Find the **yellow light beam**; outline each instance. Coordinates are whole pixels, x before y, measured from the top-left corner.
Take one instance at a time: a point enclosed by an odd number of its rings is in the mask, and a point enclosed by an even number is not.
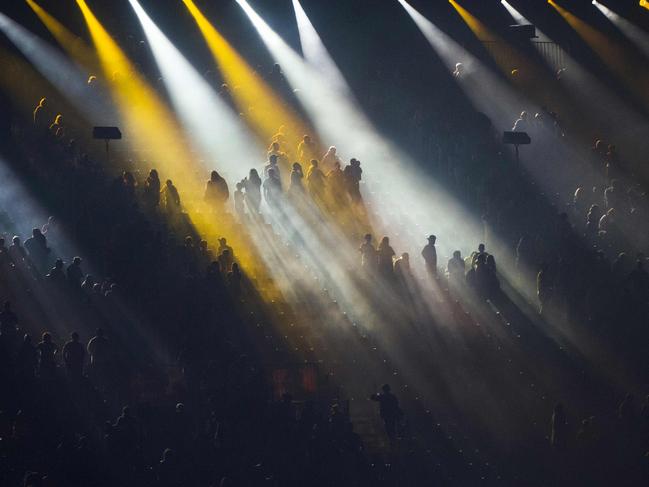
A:
[[[646,69],[642,69],[644,64],[633,57],[630,52],[612,39],[559,5],[553,0],[548,0],[548,2],[578,34],[600,58],[621,80],[627,87],[647,104],[649,104],[649,98],[646,91],[646,87],[649,80]]]
[[[529,78],[532,73],[535,77],[540,75],[538,68],[532,63],[520,52],[512,46],[490,29],[478,19],[454,0],[449,0],[464,21],[480,41],[488,43],[491,48],[487,50],[501,70],[507,75],[514,77],[522,71]]]
[[[99,72],[100,67],[96,53],[78,36],[75,35],[56,19],[33,0],[25,0],[63,49],[76,61],[92,73]]]
[[[486,42],[485,46],[499,68],[508,78],[522,89],[526,95],[533,98],[539,106],[558,106],[570,102],[565,96],[557,90],[548,88],[556,84],[556,80],[550,74],[535,63],[531,61],[527,55],[507,42],[454,0],[449,0],[458,13],[480,41]]]
[[[49,93],[53,91],[51,85],[28,63],[24,59],[17,56],[0,45],[0,65],[2,65],[2,69],[0,69],[0,89],[7,93],[11,93],[12,99],[16,101],[22,106],[27,117],[31,116],[31,112],[38,103],[39,98],[45,97],[50,98]],[[50,104],[53,100],[49,100]]]
[[[460,15],[465,22],[481,41],[494,41],[499,40],[490,29],[489,29],[479,20],[454,0],[448,0]]]
[[[163,179],[172,179],[179,190],[188,215],[192,223],[203,238],[213,241],[218,236],[226,236],[237,249],[239,261],[243,269],[249,273],[258,261],[252,254],[244,236],[237,233],[224,220],[220,221],[206,213],[199,195],[203,195],[205,168],[197,167],[196,158],[187,141],[182,129],[173,115],[151,87],[146,83],[126,56],[91,11],[84,0],[76,0],[82,12],[97,50],[102,68],[107,77],[115,102],[123,115],[127,127],[125,131],[127,136],[132,135],[131,145],[146,155],[149,166],[158,168]]]
[[[166,172],[172,174],[178,173],[182,177],[183,171],[178,171],[180,165],[187,164],[192,152],[186,143],[181,129],[170,112],[152,88],[146,83],[126,56],[90,10],[84,0],[76,0],[87,24],[98,54],[100,63],[112,93],[127,126],[126,134],[134,134],[134,149],[147,151],[156,165],[164,164]]]
[[[649,1],[645,0],[640,0],[639,4],[640,6],[645,8],[645,9],[649,10]]]
[[[195,20],[226,81],[230,87],[236,104],[252,127],[263,140],[268,143],[277,132],[280,126],[284,125],[287,137],[290,144],[290,149],[294,150],[304,134],[313,132],[307,123],[293,110],[270,88],[208,20],[192,0],[182,0]]]

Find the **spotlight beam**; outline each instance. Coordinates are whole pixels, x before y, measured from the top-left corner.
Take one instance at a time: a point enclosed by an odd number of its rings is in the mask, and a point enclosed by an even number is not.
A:
[[[160,30],[136,0],[129,0],[141,24],[177,112],[204,153],[212,159],[217,160],[220,166],[226,168],[231,180],[238,180],[245,176],[249,168],[259,164],[258,154],[264,152],[249,135],[247,130],[230,109],[213,91],[209,85],[170,41]]]
[[[184,189],[194,186],[197,190],[195,176],[185,165],[193,158],[192,151],[186,140],[184,133],[173,115],[151,87],[139,74],[133,65],[97,19],[84,0],[77,0],[77,4],[82,12],[98,55],[101,67],[108,82],[113,99],[123,119],[125,140],[136,153],[144,155],[159,169]]]
[[[327,77],[330,83],[346,95],[350,97],[349,87],[344,77],[331,57],[318,34],[299,1],[300,0],[292,0],[294,10],[299,34],[302,52],[307,62],[318,70],[323,76]]]
[[[290,108],[286,103],[248,64],[241,56],[215,28],[198,8],[192,0],[182,0],[195,20],[219,68],[230,87],[232,95],[239,109],[255,131],[265,143],[277,132],[280,125],[285,126],[291,147],[297,147],[299,140],[303,134],[310,132],[309,124]]]
[[[46,11],[33,0],[26,0],[27,3],[43,23],[59,44],[76,62],[92,73],[98,73],[101,69],[101,67],[95,51],[85,43],[82,39],[71,32],[56,19]]]
[[[566,9],[557,4],[554,0],[548,0],[548,2],[578,34],[600,58],[604,63],[639,100],[649,107],[649,97],[646,91],[646,87],[649,82],[649,77],[643,63],[631,56],[629,52],[616,42]]]
[[[56,49],[5,15],[0,12],[0,29],[52,85],[74,105],[79,112],[84,114],[87,121],[93,125],[112,125],[116,115],[109,104],[95,92],[91,92],[87,82],[87,74],[77,65],[73,63]]]
[[[536,108],[530,106],[529,102],[512,90],[506,83],[479,60],[415,9],[405,0],[398,0],[422,33],[431,46],[441,58],[450,73],[454,72],[458,63],[462,66],[463,74],[456,77],[457,82],[477,110],[489,115],[501,130],[511,129],[512,117],[521,111],[521,107]],[[498,99],[499,103],[493,103],[494,99]]]
[[[593,0],[593,5],[601,11],[638,49],[642,51],[645,57],[649,59],[649,34],[609,8],[596,0]]]
[[[511,16],[518,25],[526,25],[533,24],[525,17],[506,0],[501,0],[501,3]],[[546,34],[541,31],[535,26],[536,31],[538,38],[539,42],[551,42],[550,38]]]
[[[365,161],[369,183],[373,194],[366,194],[367,201],[372,209],[370,213],[373,228],[383,232],[385,223],[375,216],[401,214],[411,228],[426,227],[439,229],[439,233],[448,235],[448,243],[439,242],[440,251],[451,255],[454,249],[449,246],[451,242],[463,242],[472,247],[481,238],[476,230],[481,225],[456,202],[434,181],[425,175],[409,157],[379,134],[368,119],[351,98],[347,97],[325,78],[311,65],[303,61],[259,16],[245,0],[236,0],[248,16],[276,61],[280,64],[288,80],[296,90],[296,94],[323,140],[333,143],[347,153]],[[417,237],[407,236],[399,245],[417,256],[420,243]]]

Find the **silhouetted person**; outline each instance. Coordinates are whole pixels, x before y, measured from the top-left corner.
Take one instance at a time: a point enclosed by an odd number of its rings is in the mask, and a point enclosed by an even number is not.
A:
[[[64,345],[62,353],[64,363],[71,378],[79,378],[82,376],[85,354],[84,346],[80,342],[78,333],[74,332],[71,335],[71,339]]]
[[[46,276],[46,280],[51,283],[56,285],[60,285],[64,283],[66,279],[64,268],[64,263],[62,259],[56,259],[54,266]]]
[[[396,438],[396,428],[398,420],[404,415],[400,408],[398,400],[395,395],[391,393],[390,385],[386,384],[382,386],[382,392],[377,394],[373,394],[370,399],[379,403],[380,411],[380,415],[384,422],[386,432],[391,442],[393,442]]]
[[[39,372],[42,377],[51,377],[56,368],[56,361],[55,357],[58,347],[53,343],[51,333],[45,332],[42,336],[42,341],[37,346],[39,354]]]
[[[519,117],[515,122],[512,128],[512,131],[525,132],[529,131],[529,119],[527,111],[522,111]]]
[[[264,193],[265,200],[269,207],[275,209],[279,207],[281,203],[282,193],[281,184],[278,173],[276,173],[274,169],[268,169],[268,178],[264,181],[263,185]]]
[[[24,269],[28,266],[27,259],[28,255],[24,247],[21,242],[20,237],[14,236],[12,239],[12,243],[8,249],[8,254],[12,262],[19,268]]]
[[[473,252],[472,253],[470,257],[470,265],[471,267],[475,267],[477,260],[480,256],[484,255],[485,259],[485,263],[486,261],[486,257],[487,253],[485,249],[485,245],[481,243],[480,243],[478,247],[478,250]]]
[[[47,129],[51,119],[51,115],[47,98],[42,97],[33,112],[33,122],[35,127],[42,130]]]
[[[98,371],[105,371],[110,366],[112,359],[112,353],[110,343],[102,328],[98,328],[94,337],[91,338],[87,346],[87,351],[90,357],[90,367]]]
[[[256,169],[252,168],[250,171],[248,176],[244,181],[245,199],[251,214],[255,215],[259,214],[261,201],[261,191],[262,181]]]
[[[290,197],[295,199],[304,196],[304,189],[303,182],[304,176],[303,172],[302,167],[297,161],[292,165],[292,169],[290,177],[290,183],[288,192]]]
[[[207,182],[204,195],[205,202],[214,207],[219,212],[223,211],[223,209],[229,198],[229,191],[227,183],[224,178],[221,177],[217,171],[212,171],[210,178]]]
[[[69,284],[74,288],[80,288],[83,277],[84,276],[81,267],[82,259],[79,257],[74,257],[73,262],[68,266],[67,271],[67,279]]]
[[[345,185],[350,198],[353,203],[357,203],[361,201],[360,184],[362,177],[362,170],[360,166],[362,164],[356,158],[352,158],[349,165],[345,167],[344,171]]]
[[[226,273],[230,271],[232,264],[234,261],[234,252],[231,246],[227,244],[227,238],[219,238],[219,246],[217,250],[217,254],[219,258],[219,263],[221,267],[222,272]]]
[[[63,118],[62,114],[57,114],[53,122],[49,127],[49,131],[52,136],[58,139],[64,138],[65,134],[65,130]]]
[[[333,169],[330,170],[326,177],[327,178],[326,187],[328,192],[329,198],[334,210],[344,209],[348,202],[348,195],[345,180],[345,176],[341,166],[340,162],[336,161],[333,165]]]
[[[378,255],[377,250],[374,245],[372,241],[372,235],[367,233],[364,237],[364,242],[360,245],[359,251],[361,254],[361,266],[365,269],[372,270],[377,268],[378,262]]]
[[[304,164],[318,157],[317,147],[309,135],[304,135],[302,141],[298,144],[297,151],[298,158],[300,163]]]
[[[458,285],[464,282],[465,274],[465,263],[464,259],[462,259],[460,250],[453,251],[453,257],[448,261],[447,266],[447,273],[450,284]]]
[[[275,156],[278,165],[284,164],[288,164],[288,157],[286,153],[281,150],[280,142],[276,141],[272,142],[267,155],[269,161],[271,156]]]
[[[436,235],[430,235],[428,238],[428,243],[423,249],[421,254],[424,259],[426,265],[426,269],[428,273],[431,277],[436,278],[437,276],[437,254],[435,245],[436,239]]]
[[[180,213],[181,209],[180,197],[177,189],[169,178],[166,182],[164,187],[161,191],[161,200],[164,206],[164,209],[170,214],[174,215]]]
[[[233,195],[235,213],[239,219],[239,221],[243,221],[245,217],[245,196],[243,190],[244,186],[244,182],[238,182],[235,187],[235,191]]]
[[[411,271],[409,257],[409,253],[402,253],[401,257],[395,260],[394,265],[394,272],[395,276],[401,285],[407,287],[410,280],[412,276]]]
[[[274,154],[269,156],[268,162],[264,168],[264,177],[267,178],[269,177],[269,170],[273,170],[276,177],[281,181],[281,172],[278,163],[278,157]]]
[[[160,200],[161,183],[156,169],[151,169],[145,181],[144,188],[144,197],[145,205],[150,208],[158,208]]]
[[[47,245],[47,240],[39,228],[34,228],[32,231],[32,236],[25,241],[24,245],[29,254],[31,261],[39,272],[43,272],[46,270],[47,266],[48,257],[51,251]]]
[[[585,231],[585,235],[593,239],[596,238],[599,230],[599,221],[602,215],[601,210],[599,206],[593,203],[590,208],[587,215],[586,220]]]
[[[389,239],[386,235],[381,241],[378,250],[378,270],[380,274],[384,277],[389,279],[393,277],[393,258],[396,254],[389,242]]]
[[[311,160],[309,169],[306,176],[308,189],[311,196],[316,203],[321,203],[324,201],[325,187],[325,176],[318,166],[319,164],[317,159]]]
[[[231,267],[231,271],[227,275],[227,283],[229,288],[233,295],[237,296],[241,293],[242,289],[242,284],[243,276],[241,272],[238,263],[234,262]]]
[[[329,171],[333,170],[336,164],[340,165],[341,161],[337,154],[337,150],[335,146],[331,146],[323,156],[321,160],[321,169],[326,173]]]

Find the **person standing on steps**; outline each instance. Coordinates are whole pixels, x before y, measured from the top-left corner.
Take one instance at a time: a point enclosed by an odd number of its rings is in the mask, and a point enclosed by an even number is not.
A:
[[[392,393],[389,384],[383,384],[381,393],[372,394],[370,397],[371,400],[379,403],[380,416],[384,422],[386,433],[392,445],[396,438],[396,429],[398,421],[403,415],[403,413],[399,406],[398,398]]]

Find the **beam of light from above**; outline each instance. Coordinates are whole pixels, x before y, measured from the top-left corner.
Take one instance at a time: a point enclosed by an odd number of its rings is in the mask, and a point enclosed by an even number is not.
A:
[[[370,217],[374,230],[382,232],[393,231],[397,227],[421,234],[415,235],[406,233],[396,245],[418,256],[422,236],[433,229],[447,238],[438,240],[440,251],[451,255],[455,245],[465,245],[471,249],[480,238],[480,223],[449,196],[436,182],[425,176],[420,168],[404,153],[382,137],[356,105],[322,77],[319,71],[303,61],[258,15],[245,0],[236,0],[248,16],[276,61],[280,64],[291,85],[296,89],[297,96],[313,121],[323,140],[335,144],[340,150],[361,160],[366,168],[367,183],[371,188],[372,194],[364,194],[370,209]]]
[[[453,59],[466,59],[468,53],[464,54],[462,48],[413,8],[404,0],[399,0],[401,4],[407,11],[448,67],[453,70]],[[557,187],[556,183],[551,180],[555,175],[547,176],[548,169],[546,164],[538,164],[534,154],[535,146],[533,145],[530,152],[523,152],[522,161],[532,176],[547,194],[553,194]],[[475,94],[495,83],[502,83],[501,80],[489,75],[489,70],[475,61],[471,66],[474,73],[480,66],[480,71],[476,73],[478,80],[473,86],[467,85],[467,80],[460,76],[456,78],[467,94],[473,93],[475,98]],[[537,301],[536,292],[534,287],[529,286],[525,279],[518,279],[516,275],[511,272],[511,262],[508,266],[502,266],[498,269],[524,298],[525,304],[524,308]],[[538,324],[551,336],[559,337],[559,341],[569,340],[579,349],[584,350],[584,343],[565,333],[565,326],[553,320]],[[565,141],[553,136],[551,139],[555,153],[567,156],[558,159],[562,161],[573,161],[575,157],[582,157],[584,150],[579,150],[570,145],[569,141]],[[484,112],[491,115],[494,111],[488,105],[497,106],[501,104],[499,94],[491,96],[477,96],[478,102],[473,104],[479,107],[480,98],[487,98]],[[557,179],[561,180],[571,170],[568,168],[557,171]],[[594,361],[599,361],[601,356],[590,354]],[[529,315],[536,321],[536,313],[532,311]],[[506,94],[506,88],[501,87],[500,91]],[[547,154],[547,147],[545,147],[542,156]],[[536,133],[533,137],[533,143]]]
[[[110,88],[112,96],[123,119],[123,131],[125,140],[135,152],[135,156],[140,164],[147,163],[148,167],[156,167],[164,178],[172,179],[176,186],[188,193],[200,193],[202,184],[197,181],[197,176],[191,165],[194,156],[182,130],[173,115],[157,94],[139,74],[133,65],[91,11],[84,0],[77,0],[97,50],[101,66]]]
[[[640,0],[639,3],[640,6],[645,8],[645,9],[649,10],[649,1],[647,0]]]
[[[495,62],[501,70],[520,91],[524,92],[526,96],[535,100],[538,106],[561,106],[571,100],[561,99],[561,92],[551,89],[557,80],[549,74],[547,70],[535,63],[529,55],[505,40],[490,29],[478,19],[454,0],[448,0],[479,40],[483,41],[485,47]]]
[[[465,22],[478,38],[481,41],[499,41],[500,39],[496,38],[493,32],[489,29],[479,20],[454,0],[449,0],[449,2],[459,14]]]
[[[405,0],[398,0],[420,30],[426,39],[439,56],[477,110],[488,115],[499,129],[506,130],[511,129],[512,117],[519,113],[524,106],[529,112],[534,108],[515,92],[500,78],[496,75],[479,60],[415,9]],[[492,101],[498,99],[498,104]]]
[[[593,4],[635,45],[638,49],[642,51],[645,57],[649,58],[649,34],[634,24],[598,1],[594,0]]]
[[[238,234],[205,213],[202,198],[206,169],[196,164],[196,156],[191,149],[184,132],[171,112],[154,91],[137,72],[135,68],[87,6],[85,0],[77,0],[78,5],[82,11],[97,50],[103,70],[108,78],[112,94],[126,125],[124,132],[137,156],[146,157],[146,161],[138,160],[139,165],[148,164],[143,169],[156,167],[163,179],[171,179],[183,196],[183,205],[196,228],[203,238],[210,239],[225,235],[239,249],[239,261],[245,271],[250,270],[253,260],[244,241],[237,240]],[[234,167],[236,160],[228,162]]]
[[[617,76],[636,97],[649,107],[649,95],[645,89],[649,82],[649,76],[644,62],[640,60],[617,42],[556,3],[554,0],[548,0],[548,2],[578,34],[600,58],[610,70],[614,72]]]
[[[22,110],[26,117],[32,114],[35,107],[41,98],[46,98],[47,103],[50,108],[61,106],[68,108],[72,111],[73,107],[68,107],[65,99],[58,95],[58,90],[48,82],[46,78],[35,70],[32,64],[27,62],[24,57],[16,55],[15,50],[10,51],[0,46],[0,81],[0,90],[11,94],[11,99]],[[66,126],[70,123],[72,117],[66,112]],[[48,124],[54,121],[49,119]]]
[[[198,8],[192,0],[183,0],[185,5],[194,18],[228,85],[237,106],[247,120],[259,136],[267,143],[278,131],[279,125],[284,125],[291,148],[297,147],[302,135],[310,132],[309,125],[296,114],[248,64],[241,56],[215,28]]]
[[[299,0],[292,0],[294,10],[299,34],[302,52],[306,60],[320,71],[336,89],[340,90],[347,95],[350,96],[348,85],[341,72],[331,58],[321,39],[300,3]]]
[[[187,126],[201,153],[210,158],[210,170],[216,167],[225,179],[229,181],[239,180],[245,176],[251,167],[259,166],[260,162],[259,154],[263,154],[263,148],[258,146],[246,127],[231,110],[212,90],[208,84],[165,36],[153,22],[137,1],[131,0],[130,2],[142,26],[173,103],[183,123]],[[224,236],[237,251],[238,262],[247,273],[264,272],[263,266],[258,266],[258,243],[250,241],[243,232],[226,217],[216,219],[202,201],[198,205],[190,209],[188,213],[200,234],[206,239]],[[199,181],[196,176],[203,177],[199,171],[183,193],[200,198],[203,194],[203,181]]]
[[[3,214],[0,220],[0,234],[4,234],[7,246],[11,243],[12,235],[18,235],[23,242],[31,233],[33,228],[40,228],[48,220],[49,214],[43,206],[35,199],[33,195],[20,180],[1,154],[0,157],[0,178],[2,185],[0,192],[0,207]],[[58,243],[63,246],[55,249],[65,255],[78,255],[78,251],[62,236]]]
[[[140,22],[177,112],[204,153],[223,170],[230,180],[239,180],[245,176],[250,168],[259,164],[259,154],[263,153],[263,148],[257,146],[246,128],[226,104],[214,92],[209,85],[154,23],[136,0],[129,0]]]
[[[532,23],[526,18],[517,10],[506,0],[501,0],[501,3],[511,16],[518,25],[529,25]],[[541,31],[535,26],[536,32],[538,37],[538,41],[543,42],[549,42],[551,41],[546,34]]]
[[[74,105],[79,112],[84,114],[87,121],[93,125],[112,125],[116,115],[112,111],[111,106],[93,89],[88,86],[86,73],[77,65],[73,63],[59,51],[5,15],[0,12],[0,29],[52,85]]]
[[[71,32],[56,19],[33,0],[25,0],[28,4],[61,46],[75,61],[84,67],[90,72],[94,74],[98,74],[101,68],[96,54],[82,39]]]
[[[561,84],[571,91],[574,96],[591,115],[587,119],[592,125],[591,134],[605,134],[615,140],[621,141],[625,139],[630,141],[634,140],[641,131],[645,129],[646,123],[640,115],[629,107],[565,51],[562,48],[562,57],[564,61],[563,72],[560,78]],[[529,24],[529,21],[505,0],[500,0],[518,24]],[[537,30],[538,34],[543,41],[554,42],[551,38]],[[551,58],[548,64],[553,65]],[[591,102],[598,99],[597,103]],[[582,114],[582,110],[576,113]],[[540,50],[543,55],[545,51]]]
[[[472,248],[480,237],[480,225],[476,219],[445,194],[444,190],[424,175],[421,170],[407,156],[387,142],[376,132],[364,115],[321,76],[319,72],[307,64],[296,62],[294,53],[251,8],[245,0],[237,0],[249,17],[276,61],[280,63],[288,80],[298,89],[297,96],[325,140],[335,141],[342,148],[363,160],[365,169],[364,176],[377,176],[376,184],[386,183],[376,190],[379,198],[367,198],[374,207],[374,211],[385,216],[396,214],[396,218],[383,228],[391,232],[404,232],[396,240],[395,248],[402,250],[418,249],[416,253],[410,252],[413,256],[419,253],[421,236],[427,231],[435,230],[441,236],[438,255],[448,254],[450,249],[465,247]],[[402,369],[399,374],[407,378],[413,390],[421,387],[422,382],[426,382],[425,391],[429,388],[430,382],[422,380],[421,363],[413,360],[412,354],[402,353],[397,340],[385,339],[393,336],[396,320],[382,318],[370,325],[377,340],[382,341],[391,361],[398,362]],[[499,257],[507,255],[506,248],[491,239],[488,244]],[[341,120],[345,121],[344,127],[334,127]],[[337,251],[332,261],[334,265],[339,258]],[[507,271],[499,262],[499,269]],[[348,346],[352,349],[354,344],[351,340]],[[375,189],[375,180],[369,184]]]
[[[546,75],[529,60],[529,57],[507,42],[488,27],[476,17],[460,5],[454,0],[448,0],[480,41],[485,42],[485,47],[490,46],[489,53],[505,75],[510,76],[514,79],[514,73],[519,72],[518,77],[523,76],[528,80],[538,80]]]

